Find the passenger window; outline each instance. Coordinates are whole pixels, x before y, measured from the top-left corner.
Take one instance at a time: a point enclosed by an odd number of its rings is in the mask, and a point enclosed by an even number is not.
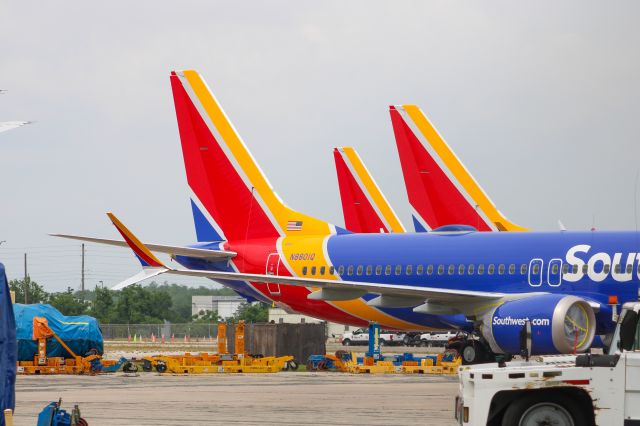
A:
[[[344,275],[344,266],[342,265],[340,265],[338,269],[338,274],[340,275]]]
[[[408,275],[412,275],[412,265],[407,265],[405,271],[407,276]]]
[[[483,275],[484,273],[485,268],[484,264],[479,264],[477,270],[478,275]]]
[[[552,274],[557,274],[559,270],[559,265],[556,263],[555,262],[552,266]]]
[[[307,266],[304,266],[302,269],[302,273],[303,275],[307,275]]]
[[[499,275],[503,275],[505,271],[505,266],[504,264],[500,264],[498,267],[498,271]]]
[[[578,271],[578,265],[573,265],[572,271],[575,275]]]
[[[385,270],[385,275],[391,275],[391,265],[386,265]]]
[[[357,268],[357,275],[360,276],[363,274],[363,269],[364,269],[362,265],[358,265]]]
[[[487,273],[490,275],[494,274],[495,268],[494,264],[489,264],[487,269]]]
[[[443,275],[444,271],[444,265],[440,264],[439,266],[438,264],[438,275]]]
[[[400,265],[396,265],[395,270],[395,275],[401,275],[402,271],[402,266]]]
[[[515,274],[516,266],[515,264],[510,264],[509,267],[509,274],[511,275]]]
[[[432,275],[433,273],[433,269],[434,269],[433,265],[429,264],[427,267],[427,273],[428,275]],[[639,265],[639,269],[640,271],[640,267]]]
[[[464,275],[465,271],[465,266],[462,264],[460,264],[458,268],[458,274],[460,275]]]
[[[607,274],[610,272],[610,266],[609,264],[605,264],[603,270],[604,273]]]
[[[320,269],[320,275],[324,275],[326,270],[325,266],[321,266]]]
[[[627,264],[626,269],[626,273],[629,274],[632,272],[632,266],[631,264]]]
[[[381,275],[382,273],[382,267],[381,265],[377,265],[376,268],[376,275]]]
[[[521,264],[520,270],[520,274],[525,275],[527,272],[527,265],[525,264]]]
[[[347,270],[347,272],[348,270],[347,275],[353,275],[354,271],[354,267],[353,265],[349,265]]]
[[[619,274],[621,269],[621,265],[620,264],[616,264],[614,268],[614,272],[618,274]]]
[[[533,275],[538,275],[540,271],[540,265],[536,263],[536,264],[533,265],[532,270]]]
[[[448,270],[448,275],[453,275],[453,274],[455,271],[455,266],[453,265],[449,265]]]
[[[468,267],[467,271],[468,275],[473,275],[474,273],[474,268],[475,270],[474,264],[470,264]]]
[[[569,270],[569,265],[565,263],[564,265],[563,263],[563,269],[562,267],[563,273],[563,274],[567,274]]]
[[[418,265],[416,269],[416,274],[419,275],[423,275],[424,271],[424,266],[422,265]]]
[[[311,269],[311,275],[316,275],[316,266],[312,266]]]
[[[329,274],[333,275],[335,272],[335,268],[334,266],[330,266],[329,270]]]
[[[373,269],[372,265],[368,265],[366,269],[366,275],[370,276],[371,274],[372,276]]]
[[[589,273],[588,272],[588,265],[586,264],[584,265],[583,265],[582,269],[582,273],[585,274]]]

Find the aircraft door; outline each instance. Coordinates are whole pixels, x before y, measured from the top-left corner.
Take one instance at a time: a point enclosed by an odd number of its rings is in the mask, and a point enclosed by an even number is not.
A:
[[[267,261],[265,275],[273,275],[277,276],[280,264],[281,263],[279,254],[276,251],[275,253],[271,253],[268,257]],[[271,295],[280,295],[281,291],[280,290],[280,284],[276,283],[267,283],[267,289]]]
[[[562,278],[561,276],[562,264],[562,260],[558,258],[554,259],[551,259],[548,265],[547,276],[547,281],[549,286],[556,287],[560,286]]]
[[[537,287],[541,286],[542,282],[542,275],[543,263],[542,259],[531,259],[529,266],[529,273],[528,277],[529,285],[533,287]]]

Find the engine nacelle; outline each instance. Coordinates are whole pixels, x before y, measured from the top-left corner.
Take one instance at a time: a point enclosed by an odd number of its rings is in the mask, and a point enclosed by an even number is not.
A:
[[[544,294],[506,302],[491,311],[483,317],[481,331],[483,336],[489,344],[493,352],[500,353],[518,354],[520,350],[520,335],[528,319],[531,324],[532,354],[551,354],[564,353],[583,352],[590,347],[594,339],[596,326],[595,315],[592,308],[585,300],[575,296],[552,294]]]

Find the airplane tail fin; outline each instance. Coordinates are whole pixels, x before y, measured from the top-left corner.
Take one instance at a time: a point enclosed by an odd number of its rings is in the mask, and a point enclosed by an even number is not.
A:
[[[191,200],[198,241],[242,240],[293,235],[324,235],[336,232],[335,228],[326,222],[295,211],[286,206],[278,196],[203,79],[195,70],[173,71],[170,76],[188,184],[191,190]]]
[[[362,233],[396,232],[401,233],[406,231],[399,219],[364,164],[355,149],[351,147],[338,147],[333,150],[346,228],[353,232]]]
[[[170,270],[131,232],[113,213],[109,212],[107,215],[124,239],[127,244],[131,249],[141,264],[142,269],[139,273],[112,287],[112,290],[118,290],[137,283],[141,281],[161,274]]]
[[[461,224],[470,225],[482,231],[526,231],[527,229],[510,222],[501,213],[430,122],[424,113],[416,105],[390,105],[390,113],[397,146],[409,200],[413,210],[413,218],[416,229],[427,229],[453,224]]]

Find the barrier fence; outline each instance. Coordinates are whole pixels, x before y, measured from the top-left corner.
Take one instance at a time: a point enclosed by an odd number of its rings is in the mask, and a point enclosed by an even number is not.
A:
[[[164,324],[101,324],[100,327],[104,339],[111,340],[126,340],[130,337],[137,336],[141,336],[146,339],[152,336],[159,338],[163,336],[168,339],[172,337],[184,339],[186,336],[192,340],[217,338],[217,323],[166,323]]]

